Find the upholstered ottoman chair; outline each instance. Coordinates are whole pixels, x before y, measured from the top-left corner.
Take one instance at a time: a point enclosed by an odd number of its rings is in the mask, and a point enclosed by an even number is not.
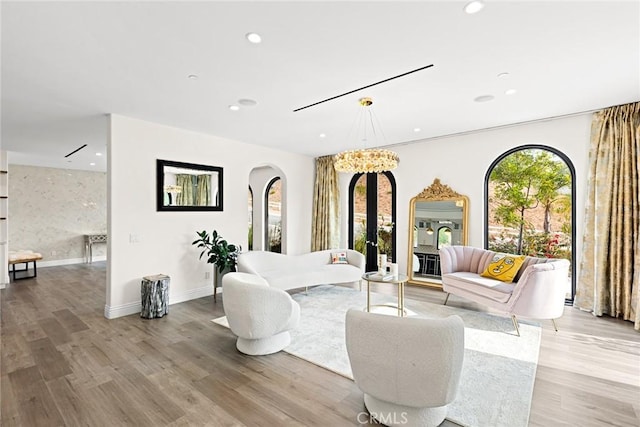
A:
[[[457,395],[464,357],[464,325],[462,319],[455,315],[444,318],[400,317],[365,312],[351,308],[346,315],[346,345],[355,383],[364,394],[364,403],[371,416],[386,425],[433,427],[440,425],[446,417],[448,404],[454,401]]]
[[[300,308],[297,302],[293,300],[289,294],[283,290],[270,287],[265,279],[253,274],[234,272],[223,275],[222,285],[223,289],[223,305],[230,329],[238,337],[236,347],[240,352],[250,355],[264,355],[277,352],[290,345],[291,339],[289,331],[299,325],[300,313]]]

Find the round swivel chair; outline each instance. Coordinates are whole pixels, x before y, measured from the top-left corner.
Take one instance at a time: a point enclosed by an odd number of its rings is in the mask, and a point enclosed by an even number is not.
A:
[[[289,331],[297,326],[300,318],[300,308],[297,302],[292,299],[288,293],[282,290],[270,287],[266,281],[259,276],[247,273],[231,272],[223,276],[223,305],[231,331],[238,337],[236,347],[240,352],[250,355],[264,355],[277,352],[288,346],[292,340]]]
[[[355,384],[364,392],[364,403],[371,416],[386,425],[419,426],[436,426],[441,424],[447,413],[447,405],[455,400],[457,394],[464,356],[464,325],[462,319],[455,315],[444,318],[398,317],[365,312],[351,308],[346,315],[346,344]]]

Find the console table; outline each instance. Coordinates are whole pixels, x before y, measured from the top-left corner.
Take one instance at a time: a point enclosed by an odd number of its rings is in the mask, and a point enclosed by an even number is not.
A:
[[[85,236],[85,262],[92,263],[92,248],[93,244],[100,243],[107,243],[107,234],[89,234]]]

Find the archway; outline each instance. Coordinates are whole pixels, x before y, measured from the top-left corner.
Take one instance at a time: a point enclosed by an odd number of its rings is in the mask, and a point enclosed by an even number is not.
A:
[[[286,253],[287,247],[287,184],[286,177],[280,168],[272,165],[266,165],[253,168],[250,173],[249,178],[249,185],[252,195],[252,209],[253,219],[251,236],[253,240],[251,246],[253,250],[269,250],[269,227],[268,218],[275,219],[276,215],[279,224],[280,240],[280,248],[282,253]],[[277,215],[274,212],[274,208],[269,215],[268,193],[275,182],[278,182],[279,190],[279,205]]]

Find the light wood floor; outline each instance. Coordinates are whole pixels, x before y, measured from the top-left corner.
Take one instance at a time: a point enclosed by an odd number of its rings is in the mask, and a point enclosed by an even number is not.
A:
[[[105,298],[105,263],[40,268],[37,279],[14,282],[1,292],[1,426],[116,426],[120,425],[141,426],[297,426],[301,425],[348,426],[367,424],[360,392],[352,381],[284,353],[259,357],[244,356],[236,351],[234,338],[229,330],[213,324],[210,320],[223,314],[221,301],[214,305],[212,297],[172,305],[168,316],[152,320],[142,319],[137,315],[111,320],[103,318]],[[543,322],[543,334],[530,418],[530,426],[640,426],[640,333],[633,331],[632,323],[608,318],[598,318],[568,307],[559,322],[560,332],[554,333],[550,322]],[[443,301],[443,293],[409,286],[406,297],[439,303]],[[449,304],[481,310],[476,306],[452,296]]]

